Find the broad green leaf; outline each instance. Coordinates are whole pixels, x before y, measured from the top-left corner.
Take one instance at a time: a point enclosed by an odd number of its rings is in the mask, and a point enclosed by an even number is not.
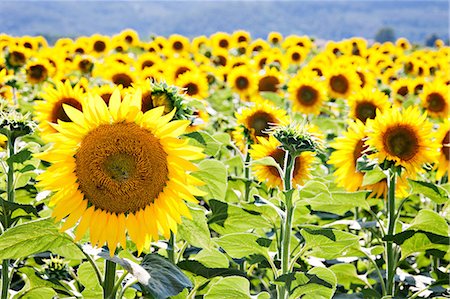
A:
[[[201,131],[196,131],[198,132],[194,132],[190,133],[184,135],[190,138],[191,138],[190,143],[197,146],[205,148],[204,149],[204,153],[209,156],[215,156],[221,148],[221,144],[214,138],[209,134],[207,132]]]
[[[288,297],[291,299],[295,299],[299,298],[306,299],[331,299],[336,289],[337,279],[334,273],[330,269],[319,267],[315,267],[307,272],[306,276],[310,279],[305,283],[304,278],[301,278],[299,285],[293,289],[292,294]]]
[[[408,179],[410,185],[412,189],[412,193],[415,194],[421,194],[427,197],[435,202],[435,203],[440,204],[446,203],[449,200],[450,196],[448,191],[444,188],[438,185],[433,184],[431,183],[419,181]]]
[[[196,275],[190,279],[195,282],[196,287],[198,285],[197,283],[200,277],[205,278],[198,283],[203,284],[207,279],[222,276],[220,277],[235,276],[239,276],[246,277],[246,273],[237,269],[233,269],[228,265],[224,268],[210,268],[204,265],[198,261],[192,260],[183,260],[176,265],[181,269]]]
[[[16,259],[30,256],[30,255],[45,251],[51,251],[55,249],[68,246],[73,248],[75,245],[72,240],[67,234],[59,232],[53,221],[49,219],[40,219],[35,221],[31,221],[17,226],[7,230],[4,234],[0,236],[0,259]]]
[[[339,215],[343,215],[348,211],[358,207],[362,208],[366,210],[370,210],[370,207],[366,200],[366,191],[352,192],[330,192],[325,184],[315,181],[308,181],[301,190],[298,199],[298,205],[310,205],[312,210],[333,213]]]
[[[358,275],[355,266],[352,264],[341,263],[343,264],[335,264],[328,268],[335,274],[338,284],[339,284],[345,287],[345,289],[350,290],[350,285],[352,284],[363,285],[367,285],[368,283],[365,278],[363,279]]]
[[[32,153],[27,149],[23,149],[25,150],[22,150],[13,155],[6,160],[7,163],[13,162],[14,163],[23,163],[28,160],[31,156]]]
[[[47,287],[41,287],[37,288],[31,289],[30,290],[18,297],[15,298],[20,299],[44,299],[53,298],[57,295],[56,291],[51,288]]]
[[[384,179],[386,179],[386,175],[383,171],[379,166],[376,166],[375,168],[366,172],[365,173],[363,179],[362,186],[365,186],[374,184],[379,182]]]
[[[94,270],[92,266],[89,262],[85,262],[80,265],[77,271],[78,278],[85,288],[82,293],[84,298],[90,298],[94,299],[98,296],[102,296],[103,292],[102,288]],[[97,266],[103,274],[104,262],[100,261],[95,262]]]
[[[213,199],[224,200],[227,188],[227,171],[225,166],[222,162],[215,160],[203,160],[198,164],[199,170],[193,173],[192,175],[203,181],[206,185],[198,187],[209,194],[205,197],[208,199]]]
[[[421,230],[437,234],[437,235],[448,236],[449,232],[449,228],[444,218],[432,210],[428,210],[422,209],[418,213],[412,222],[408,230]]]
[[[258,294],[256,298],[257,299],[269,299],[271,298],[269,293],[267,292],[262,292]]]
[[[260,254],[269,259],[267,247],[261,246],[258,242],[259,238],[257,235],[249,233],[232,233],[224,236],[216,240],[216,243],[224,249],[228,254],[234,258],[242,258],[254,254]]]
[[[305,240],[305,246],[303,250],[305,250],[306,254],[320,258],[331,259],[347,256],[358,256],[362,255],[358,251],[360,247],[359,242],[359,237],[349,233],[330,228],[324,228],[308,225],[301,228],[301,233]]]
[[[221,279],[210,287],[209,291],[205,294],[204,299],[240,299],[251,298],[249,290],[250,289],[250,285],[249,281],[245,278],[236,276],[226,277]]]
[[[105,252],[98,254],[102,257],[120,265],[138,280],[139,283],[144,287],[145,291],[150,293],[156,299],[162,299],[179,294],[183,289],[192,287],[192,283],[181,270],[165,258],[157,254],[147,254],[140,265],[133,262],[131,260],[118,258],[117,256],[110,257],[109,253]]]
[[[178,226],[178,237],[187,241],[191,245],[201,248],[211,248],[212,244],[210,236],[210,232],[208,227],[206,218],[205,213],[203,209],[196,207],[198,208],[190,208],[190,212],[192,216],[192,219],[188,219],[183,217],[182,223]]]
[[[22,275],[23,280],[24,278],[25,285],[22,290],[24,290],[18,293],[18,297],[19,296],[24,293],[28,290],[33,289],[46,287],[44,288],[51,288],[55,290],[64,290],[64,287],[53,282],[49,280],[45,280],[41,278],[41,277],[37,275],[36,270],[30,267],[23,267],[18,270],[19,273],[26,275]]]
[[[200,251],[193,259],[201,263],[205,266],[209,268],[225,268],[229,267],[229,261],[227,257],[217,249],[207,249],[205,248]]]
[[[210,200],[209,204],[212,210],[212,214],[208,221],[210,228],[222,235],[232,233],[243,232],[257,229],[261,231],[271,228],[271,224],[263,217],[261,217],[261,213],[256,211],[248,210],[242,208],[232,204],[229,204],[215,200]]]

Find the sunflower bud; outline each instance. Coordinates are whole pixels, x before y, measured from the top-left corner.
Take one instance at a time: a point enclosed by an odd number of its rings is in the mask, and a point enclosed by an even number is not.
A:
[[[50,259],[44,259],[43,271],[42,274],[46,276],[50,279],[60,280],[62,279],[66,279],[70,276],[69,271],[68,262],[66,261],[62,258],[58,256],[50,256]]]
[[[163,82],[161,83],[151,83],[152,97],[153,107],[165,106],[165,113],[168,113],[174,109],[172,108],[176,108],[176,112],[174,116],[174,120],[189,120],[193,118],[193,111],[188,104],[188,100],[180,93],[180,89],[175,86],[170,86]]]
[[[24,115],[9,107],[8,106],[6,101],[0,100],[0,133],[14,140],[18,137],[23,136],[29,134],[33,132],[35,127],[35,123],[30,120],[30,114],[28,113]]]
[[[280,147],[286,151],[288,151],[293,157],[299,156],[303,152],[319,152],[323,150],[323,144],[322,140],[317,136],[319,135],[313,133],[308,130],[308,125],[302,124],[294,124],[296,123],[282,126],[277,126],[273,131],[273,136],[281,143]]]

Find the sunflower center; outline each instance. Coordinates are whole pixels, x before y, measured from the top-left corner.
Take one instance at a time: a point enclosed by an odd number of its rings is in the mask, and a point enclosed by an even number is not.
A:
[[[344,75],[340,74],[338,75],[332,76],[330,80],[330,85],[332,90],[340,94],[344,94],[348,91],[349,87],[349,83],[347,79]]]
[[[244,36],[239,36],[237,40],[238,40],[239,44],[241,42],[246,42],[247,40],[248,39]]]
[[[24,65],[26,61],[26,57],[25,56],[22,52],[14,51],[10,53],[9,62],[12,66],[20,66]]]
[[[300,87],[297,91],[297,98],[298,102],[304,106],[313,106],[316,102],[318,99],[318,94],[317,90],[310,86],[305,85]]]
[[[92,70],[93,66],[93,64],[90,60],[86,59],[84,59],[80,61],[78,65],[79,69],[84,73],[88,73]]]
[[[278,84],[280,83],[277,77],[273,76],[266,76],[262,78],[261,78],[259,82],[259,91],[263,91],[263,92],[267,91],[272,92],[277,92],[278,88]]]
[[[110,99],[112,95],[112,93],[107,92],[105,93],[104,93],[100,95],[101,97],[108,106]]]
[[[173,44],[173,49],[178,51],[183,49],[183,45],[182,42],[178,41],[175,41]]]
[[[301,59],[301,55],[297,52],[294,52],[291,56],[292,60],[296,62],[300,60]]]
[[[113,213],[124,213],[135,212],[146,207],[154,201],[163,190],[168,179],[168,172],[167,155],[159,141],[152,133],[140,127],[134,123],[117,123],[109,125],[101,125],[89,133],[83,140],[75,157],[76,165],[76,172],[80,189],[88,201],[97,208]]]
[[[275,123],[274,119],[269,113],[265,112],[258,112],[254,114],[249,118],[249,124],[250,128],[254,130],[255,134],[255,136],[263,136],[267,137],[268,135],[267,130],[270,129],[271,124]]]
[[[368,148],[368,144],[367,146],[362,138],[361,140],[359,140],[355,146],[353,153],[354,163],[354,165],[357,165],[357,159],[358,159],[364,154],[362,153],[370,154],[373,152],[365,152]]]
[[[33,79],[40,81],[44,80],[48,75],[48,71],[47,70],[43,65],[37,64],[38,65],[34,65],[29,68],[29,76]]]
[[[154,64],[154,62],[150,60],[147,60],[143,62],[141,66],[141,68],[142,70],[148,67],[152,67]]]
[[[52,114],[52,123],[57,123],[57,119],[66,122],[71,122],[71,120],[66,113],[63,108],[63,104],[65,104],[75,108],[81,111],[82,111],[82,106],[80,102],[74,98],[64,98],[55,103],[51,116]]]
[[[197,85],[197,84],[191,82],[189,83],[184,87],[188,90],[186,91],[189,96],[192,96],[198,94],[199,90],[198,86]]]
[[[239,76],[238,78],[237,76],[235,83],[236,83],[236,87],[240,90],[244,90],[248,88],[249,84],[249,80],[245,77],[243,76]]]
[[[229,44],[228,40],[225,39],[221,39],[219,42],[219,46],[222,48],[228,48]]]
[[[447,131],[447,132],[442,142],[442,150],[445,157],[448,162],[450,159],[450,131]]]
[[[133,82],[132,78],[126,74],[123,73],[113,74],[112,79],[113,83],[117,85],[121,85],[125,88],[130,87]]]
[[[397,93],[403,97],[407,95],[409,91],[408,87],[407,86],[403,86],[399,88],[397,92]]]
[[[188,71],[190,71],[190,69],[186,67],[182,66],[180,67],[179,67],[175,73],[175,79],[179,77],[181,75]]]
[[[383,137],[383,142],[384,146],[389,154],[397,157],[405,161],[407,161],[411,159],[415,156],[419,149],[419,145],[417,137],[413,129],[408,126],[403,125],[395,127],[388,128]]]
[[[132,36],[128,35],[125,37],[125,41],[129,44],[131,44],[133,41],[134,40]]]
[[[366,83],[366,81],[364,73],[363,73],[359,71],[356,72],[361,82],[360,87],[364,87]]]
[[[365,123],[367,119],[371,119],[375,118],[377,106],[372,103],[368,101],[363,101],[359,103],[358,103],[355,109],[356,118],[360,120],[364,123]]]
[[[428,110],[435,112],[441,112],[444,110],[446,105],[445,100],[441,94],[437,93],[432,93],[428,95],[426,99],[428,104]]]
[[[106,46],[105,42],[101,41],[96,41],[93,46],[93,47],[96,52],[103,52],[106,48]]]
[[[141,111],[145,113],[146,112],[154,108],[153,105],[152,95],[150,91],[148,91],[142,94],[142,102]]]

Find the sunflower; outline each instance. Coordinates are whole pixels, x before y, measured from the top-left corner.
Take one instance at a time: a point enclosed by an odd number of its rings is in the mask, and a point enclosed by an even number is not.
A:
[[[90,54],[95,56],[98,57],[103,55],[107,53],[110,49],[110,47],[111,41],[109,37],[100,35],[101,34],[95,34],[90,37],[90,49],[88,48]]]
[[[366,87],[351,95],[348,99],[348,103],[350,107],[350,117],[354,119],[358,119],[364,123],[365,123],[367,119],[371,119],[375,118],[377,112],[383,112],[390,108],[390,103],[387,95],[383,92],[375,88],[370,87]]]
[[[249,151],[252,160],[258,160],[267,157],[272,157],[283,169],[286,151],[279,147],[282,144],[272,135],[267,139],[258,137],[258,144],[254,144]],[[311,152],[302,152],[295,160],[293,174],[293,181],[294,185],[303,185],[306,179],[310,178],[310,171],[314,158],[314,154]],[[273,188],[277,187],[281,189],[283,186],[283,181],[276,167],[267,165],[253,165],[252,170],[258,181],[265,182],[269,188]]]
[[[248,52],[250,55],[254,55],[256,54],[266,52],[264,51],[270,49],[270,47],[268,43],[264,40],[259,38],[259,39],[254,40],[249,46],[248,48]]]
[[[90,56],[84,55],[77,55],[74,59],[72,63],[72,68],[76,70],[81,72],[81,74],[86,75],[91,74],[95,64],[95,62]]]
[[[196,186],[204,184],[187,172],[198,170],[190,160],[205,158],[199,148],[187,145],[187,141],[177,139],[189,125],[189,121],[170,121],[176,111],[162,117],[163,108],[152,109],[144,114],[140,111],[141,96],[139,91],[122,99],[117,89],[112,96],[108,107],[99,96],[90,96],[89,104],[83,106],[84,113],[67,105],[64,108],[72,123],[60,123],[54,127],[58,130],[53,148],[38,157],[53,164],[46,171],[38,177],[39,187],[55,192],[50,202],[50,206],[54,207],[52,215],[57,222],[67,217],[61,230],[66,230],[78,223],[75,234],[78,241],[89,229],[91,245],[102,246],[106,242],[112,255],[118,245],[126,247],[126,233],[136,244],[139,253],[153,240],[158,240],[160,233],[168,238],[171,231],[175,232],[182,216],[191,217],[183,199],[196,202],[194,195],[204,195]]]
[[[237,30],[232,33],[232,38],[236,44],[244,43],[247,44],[251,41],[251,37],[249,32],[247,31],[241,30]]]
[[[450,166],[450,120],[447,118],[440,126],[436,134],[436,141],[440,143],[440,154],[438,160],[436,176],[436,179],[439,180],[446,174],[448,175],[449,170]]]
[[[253,95],[257,92],[258,88],[258,81],[253,71],[247,66],[238,66],[240,67],[233,68],[230,72],[227,77],[227,81],[230,86],[234,92],[238,93],[241,99],[248,101],[251,97]]]
[[[404,167],[409,174],[413,174],[422,170],[422,165],[426,163],[433,163],[437,159],[438,153],[438,144],[432,140],[432,125],[427,119],[427,115],[420,113],[418,107],[409,106],[406,110],[402,111],[395,109],[389,109],[382,113],[378,113],[374,120],[367,120],[368,136],[367,145],[378,151],[372,155],[372,158],[377,158],[380,163],[386,160],[395,162],[395,165]]]
[[[271,43],[272,44],[277,45],[282,43],[283,39],[283,37],[281,33],[273,31],[274,32],[270,32],[267,37],[267,41]]]
[[[168,40],[170,52],[166,54],[179,53],[188,52],[190,47],[190,44],[189,39],[181,35],[177,34],[174,34],[170,36]],[[168,55],[171,56],[173,55]]]
[[[131,29],[127,29],[123,31],[122,31],[117,37],[123,41],[127,44],[131,46],[135,46],[139,44],[139,37],[136,31],[135,31]]]
[[[326,99],[326,89],[322,81],[315,80],[312,74],[306,76],[302,74],[293,78],[288,84],[288,88],[289,98],[293,105],[293,110],[306,114],[313,114],[318,115],[323,103]]]
[[[184,89],[185,92],[188,96],[199,99],[203,99],[207,97],[209,93],[208,94],[209,88],[208,81],[205,74],[200,71],[196,70],[194,71],[189,71],[179,76],[175,82],[175,85]]]
[[[350,69],[346,69],[342,67],[335,67],[337,68],[332,67],[326,74],[328,89],[330,96],[336,98],[347,98],[351,93],[356,91],[360,87],[361,83],[359,78],[355,71]]]
[[[226,50],[230,48],[232,43],[231,37],[229,34],[222,32],[217,32],[210,36],[211,44],[214,49],[219,48],[226,49]]]
[[[335,150],[330,156],[328,163],[336,167],[334,174],[336,178],[337,185],[344,188],[348,191],[353,192],[359,190],[370,190],[372,191],[368,198],[377,197],[375,198],[386,197],[387,191],[387,180],[385,179],[374,184],[362,186],[364,175],[365,174],[357,170],[357,160],[364,154],[369,154],[368,147],[365,141],[367,136],[365,125],[359,120],[349,121],[349,127],[342,137],[337,138],[330,146]],[[396,186],[396,190],[401,194],[405,194],[407,184],[403,176],[402,178]]]
[[[41,60],[33,61],[29,61],[26,66],[25,68],[26,72],[27,81],[32,84],[38,84],[43,82],[49,78],[49,73],[51,73],[53,68],[48,61],[44,59],[39,59]]]
[[[284,124],[288,122],[289,118],[285,110],[276,108],[273,104],[267,101],[257,101],[253,107],[249,107],[244,109],[238,113],[236,113],[237,123],[237,127],[233,134],[233,138],[235,139],[236,143],[242,150],[245,149],[247,143],[252,144],[257,142],[256,136],[268,138],[269,134],[268,129],[269,131],[272,126]]]
[[[422,102],[423,107],[425,108],[430,116],[444,118],[449,115],[449,94],[450,90],[448,86],[442,82],[436,80],[429,83],[424,86],[423,93],[420,95]]]
[[[395,43],[397,47],[401,48],[403,50],[407,50],[411,48],[411,45],[409,41],[405,38],[401,38],[397,39],[396,43]]]
[[[300,64],[304,62],[308,54],[309,50],[309,49],[303,47],[297,46],[293,46],[295,47],[290,47],[286,52],[286,58],[290,64],[300,65]]]
[[[81,111],[84,94],[79,84],[72,88],[69,79],[64,83],[60,82],[56,82],[55,87],[49,85],[45,87],[41,96],[44,100],[37,103],[35,109],[36,118],[43,136],[45,136],[56,132],[52,125],[56,124],[58,120],[67,122],[71,121],[63,108],[63,104],[65,104]]]
[[[101,70],[100,68],[97,72],[96,68],[94,74],[95,75],[106,79],[118,86],[120,85],[125,88],[129,87],[138,80],[135,73],[131,71],[128,65],[114,64],[110,64],[109,67],[107,65],[103,65]]]
[[[174,83],[177,78],[181,75],[188,71],[192,71],[196,69],[197,69],[197,67],[195,63],[189,59],[183,58],[172,58],[165,61],[165,65],[167,65],[168,66],[164,68],[164,76],[168,83]]]
[[[395,105],[401,105],[407,97],[412,92],[411,83],[411,79],[407,78],[401,78],[401,79],[393,81],[390,86],[391,88],[391,97]]]
[[[27,61],[31,54],[29,49],[22,47],[15,46],[11,46],[6,56],[6,61],[9,66],[13,68],[18,68],[24,66],[27,62]]]
[[[280,85],[283,81],[283,77],[282,73],[275,68],[265,68],[263,72],[259,74],[258,85],[258,91],[261,92],[273,92],[278,93],[280,90]]]
[[[137,60],[135,64],[135,68],[138,70],[144,70],[144,69],[153,67],[154,65],[158,65],[162,61],[160,57],[157,54],[153,53],[145,53],[141,55],[140,55]]]

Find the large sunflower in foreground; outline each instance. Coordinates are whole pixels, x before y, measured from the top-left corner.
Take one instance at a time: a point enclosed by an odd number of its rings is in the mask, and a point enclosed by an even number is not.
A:
[[[188,173],[198,168],[189,160],[202,159],[204,155],[199,148],[187,145],[187,141],[178,138],[190,123],[185,120],[171,121],[175,111],[163,116],[163,106],[153,109],[145,113],[141,112],[141,95],[139,91],[128,95],[121,101],[119,90],[115,90],[108,105],[98,96],[91,96],[84,106],[82,112],[70,106],[63,106],[72,123],[60,122],[55,126],[58,131],[54,136],[54,145],[49,151],[39,155],[40,158],[53,164],[38,177],[40,188],[55,191],[49,204],[54,208],[52,214],[57,222],[67,217],[61,230],[66,230],[78,223],[75,233],[77,241],[89,230],[92,245],[101,246],[106,242],[112,255],[119,243],[124,248],[126,244],[126,231],[140,252],[161,234],[168,238],[171,231],[176,231],[177,223],[181,223],[181,216],[191,217],[183,199],[196,202],[194,195],[203,195],[195,186],[203,184]]]
[[[387,95],[383,92],[370,86],[368,86],[351,95],[348,99],[348,103],[350,107],[350,117],[354,119],[358,119],[364,123],[365,123],[367,119],[371,119],[375,118],[377,110],[381,112],[385,110],[390,108],[390,103]]]
[[[386,197],[387,191],[387,183],[386,179],[374,184],[362,186],[364,175],[365,174],[357,170],[357,160],[364,154],[369,154],[368,150],[368,146],[365,142],[367,135],[365,126],[360,120],[350,121],[347,131],[341,136],[329,145],[336,150],[331,155],[328,163],[334,165],[336,168],[335,173],[337,185],[344,188],[348,191],[353,192],[359,190],[370,190],[372,191],[368,198],[377,197]],[[400,178],[396,186],[396,190],[402,195],[406,195],[406,188],[407,184],[403,177]]]
[[[366,142],[371,148],[378,151],[371,156],[378,158],[379,163],[382,163],[385,159],[395,162],[395,165],[404,167],[409,174],[420,172],[424,164],[436,162],[438,154],[438,145],[433,139],[432,125],[427,119],[427,114],[421,114],[418,108],[410,106],[406,110],[390,109],[378,114],[375,119],[367,121],[368,139]]]
[[[67,122],[71,121],[63,108],[63,104],[71,106],[79,110],[82,110],[82,104],[84,93],[79,84],[74,87],[72,87],[68,79],[65,83],[57,82],[54,87],[50,85],[43,89],[42,97],[44,101],[38,102],[35,108],[36,119],[43,136],[45,136],[56,132],[56,131],[51,124],[56,124],[58,120]]]
[[[269,130],[274,126],[287,123],[289,118],[285,110],[277,108],[267,101],[258,101],[254,106],[243,109],[240,113],[236,113],[237,123],[237,128],[233,133],[233,137],[239,147],[243,150],[246,146],[246,144],[252,144],[258,141],[256,137],[269,138]]]
[[[444,123],[441,124],[436,134],[436,141],[440,143],[440,155],[438,159],[438,164],[436,176],[436,179],[441,179],[446,173],[448,174],[450,166],[450,120],[447,118]]]
[[[258,144],[253,145],[249,152],[253,160],[258,160],[267,157],[272,157],[283,169],[284,165],[285,155],[286,152],[280,148],[281,143],[272,135],[267,139],[258,137]],[[306,179],[310,178],[310,171],[314,158],[314,153],[310,152],[302,152],[295,160],[293,175],[293,181],[295,185],[303,185]],[[267,165],[253,165],[252,169],[258,181],[265,182],[268,186],[272,188],[276,187],[283,188],[283,182],[276,167]]]

